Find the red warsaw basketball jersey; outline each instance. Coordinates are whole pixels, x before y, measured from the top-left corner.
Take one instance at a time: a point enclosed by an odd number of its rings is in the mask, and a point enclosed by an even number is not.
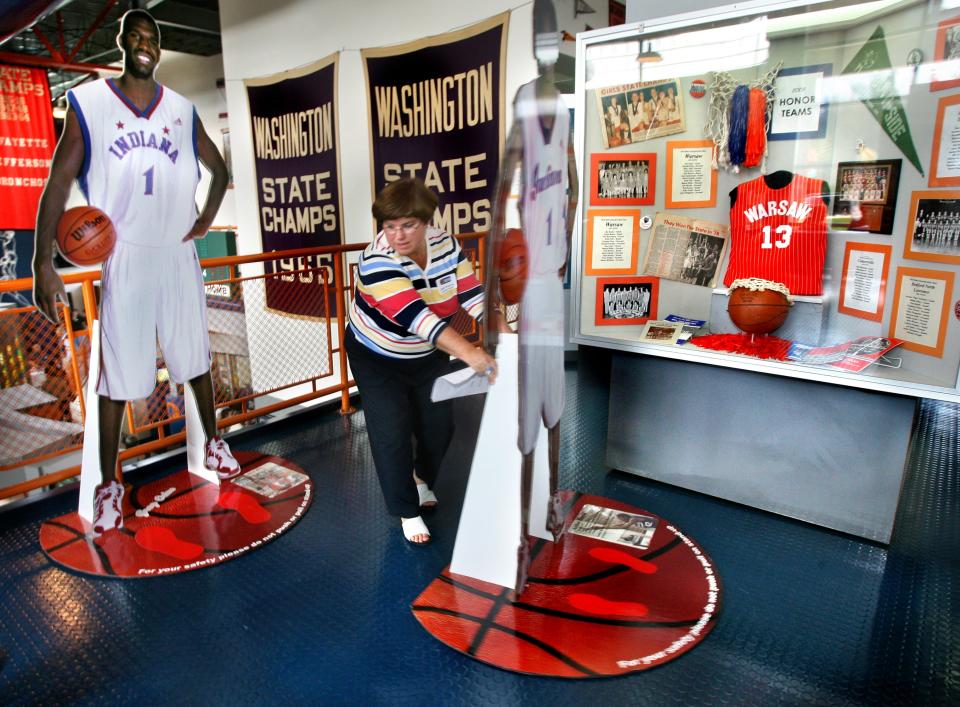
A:
[[[736,199],[730,211],[731,245],[729,264],[723,282],[728,286],[735,280],[745,278],[759,278],[784,284],[793,295],[819,295],[822,291],[822,273],[826,250],[826,204],[823,197],[825,186],[822,180],[794,175],[790,183],[779,189],[770,188],[762,176],[736,187]]]

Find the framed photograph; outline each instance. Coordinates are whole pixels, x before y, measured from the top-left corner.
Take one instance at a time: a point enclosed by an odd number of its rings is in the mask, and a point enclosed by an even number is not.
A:
[[[596,307],[595,324],[600,325],[626,325],[645,324],[647,320],[656,318],[659,283],[658,278],[642,277],[613,277],[611,278],[598,278],[596,286]]]
[[[640,209],[589,209],[587,215],[587,235],[585,275],[635,275],[637,270],[639,243],[639,231]]]
[[[960,190],[945,190],[943,191],[916,191],[912,194],[910,212],[904,249],[904,258],[908,259],[960,264]]]
[[[843,221],[849,218],[849,223],[842,226],[845,230],[861,231],[888,235],[892,234],[902,162],[901,158],[866,162],[842,162],[838,163],[833,209],[834,216],[843,217]]]
[[[654,205],[656,178],[656,161],[657,157],[655,153],[596,153],[591,156],[591,181],[590,204],[596,206]]]
[[[902,340],[904,348],[933,356],[942,358],[955,276],[953,272],[901,267],[897,270],[896,287],[889,331],[889,338]]]
[[[953,88],[960,86],[960,71],[956,60],[960,59],[960,16],[943,21],[939,23],[935,39],[933,69],[933,75],[930,84],[930,92]]]
[[[937,110],[933,139],[928,186],[935,187],[960,187],[960,94],[954,94],[940,99]]]
[[[666,320],[651,320],[646,323],[640,335],[640,341],[644,343],[651,343],[663,345],[671,345],[676,344],[683,330],[683,324],[679,322],[675,322]]]
[[[685,117],[680,78],[675,78],[604,87],[596,90],[596,103],[602,129],[603,146],[608,149],[641,142],[685,131]]]
[[[838,305],[838,311],[848,315],[879,322],[882,320],[888,275],[892,252],[892,245],[847,242],[844,258]]]
[[[769,123],[769,140],[819,139],[826,135],[828,104],[825,97],[825,79],[832,74],[832,64],[819,64],[802,67],[782,68],[774,82],[775,94],[772,117]]]
[[[714,146],[713,140],[691,140],[687,141],[668,141],[666,145],[667,159],[665,208],[703,208],[716,206],[717,194],[717,171],[712,165]]]

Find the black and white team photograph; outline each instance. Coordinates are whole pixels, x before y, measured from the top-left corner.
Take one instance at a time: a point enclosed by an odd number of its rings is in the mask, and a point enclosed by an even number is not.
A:
[[[911,249],[917,252],[960,256],[960,199],[920,199],[917,204],[913,227]]]
[[[687,247],[683,256],[683,265],[679,280],[691,284],[702,286],[712,286],[719,264],[724,245],[724,238],[697,232],[691,232]]]
[[[598,196],[603,199],[645,199],[649,195],[651,166],[649,160],[626,160],[622,161],[599,161],[597,176]]]
[[[629,284],[603,285],[603,319],[622,320],[647,319],[650,315],[652,287],[649,283],[635,283]]]

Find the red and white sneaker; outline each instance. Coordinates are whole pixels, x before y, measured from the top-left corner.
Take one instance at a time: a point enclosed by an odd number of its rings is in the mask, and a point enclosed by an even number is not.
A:
[[[103,533],[110,530],[122,528],[123,524],[122,501],[124,493],[124,488],[122,484],[115,480],[108,483],[98,485],[95,489],[93,524],[93,537],[98,537]]]
[[[206,444],[206,458],[205,465],[208,470],[215,471],[219,479],[226,480],[236,476],[241,472],[241,467],[232,454],[228,445],[221,437],[217,436],[210,439]]]

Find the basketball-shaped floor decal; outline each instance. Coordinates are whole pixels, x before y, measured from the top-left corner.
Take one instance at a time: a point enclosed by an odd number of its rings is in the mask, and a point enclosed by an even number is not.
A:
[[[123,500],[124,528],[107,532],[98,538],[93,538],[88,524],[75,512],[44,522],[40,529],[40,545],[51,560],[68,569],[93,575],[129,578],[160,576],[213,566],[262,546],[288,530],[304,515],[312,500],[312,482],[300,467],[279,457],[236,451],[235,455],[243,469],[241,475],[218,486],[193,475],[184,470],[137,487],[128,487]]]
[[[643,670],[669,661],[692,649],[712,628],[719,611],[721,586],[712,562],[703,550],[670,522],[651,513],[605,498],[587,495],[576,497],[566,517],[567,531],[558,543],[533,539],[529,585],[517,599],[507,588],[443,571],[412,604],[413,613],[428,632],[452,648],[491,665],[522,673],[572,678],[613,676]]]

